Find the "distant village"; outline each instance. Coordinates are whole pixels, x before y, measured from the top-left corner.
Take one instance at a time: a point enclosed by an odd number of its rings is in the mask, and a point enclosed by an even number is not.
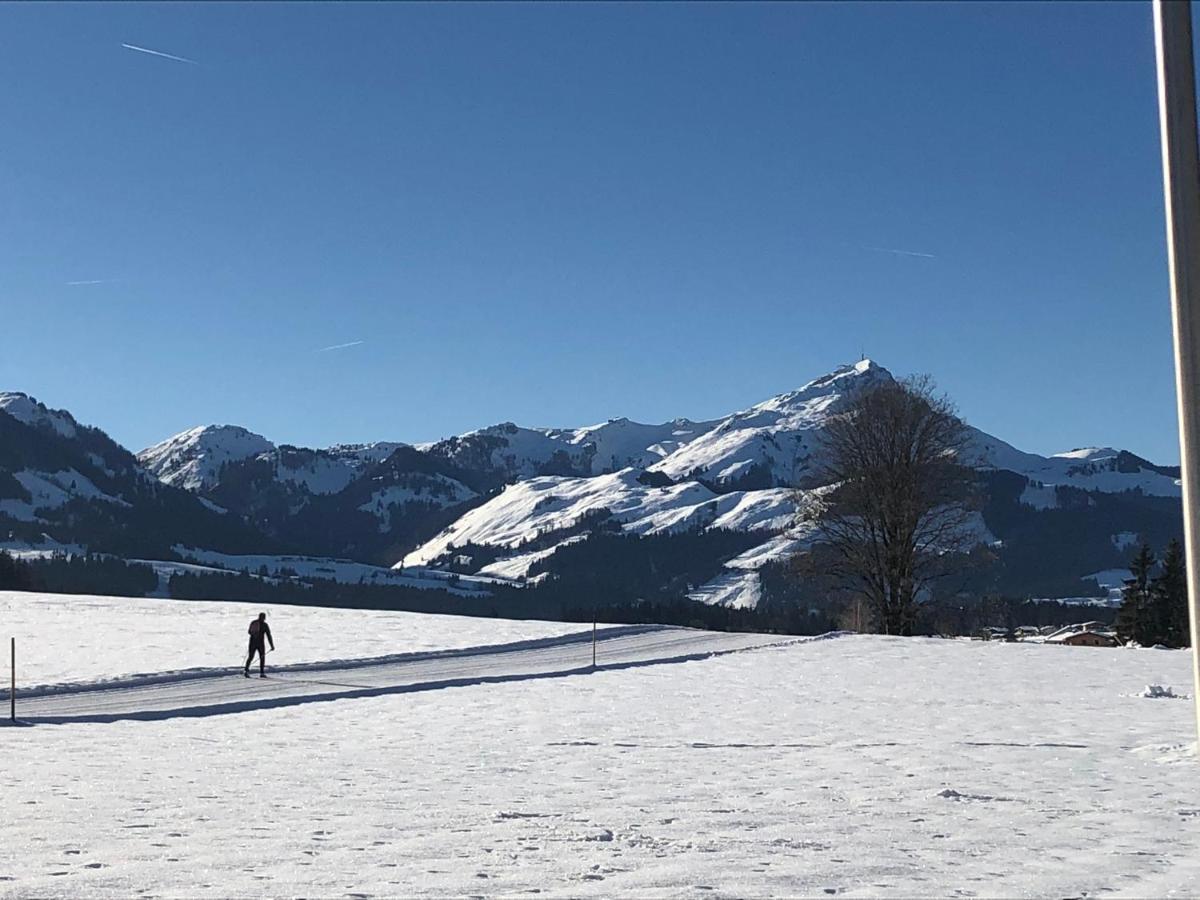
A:
[[[1112,625],[1097,621],[1090,621],[1064,626],[1036,626],[1028,625],[1018,626],[1012,629],[993,627],[983,629],[971,639],[990,641],[1010,641],[1048,644],[1066,646],[1103,647],[1118,647],[1123,645]]]

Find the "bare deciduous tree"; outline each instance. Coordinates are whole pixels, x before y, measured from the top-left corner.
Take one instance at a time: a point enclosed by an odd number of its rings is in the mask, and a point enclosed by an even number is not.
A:
[[[974,542],[970,530],[974,476],[965,459],[971,434],[947,397],[935,393],[932,380],[924,376],[880,386],[862,394],[851,407],[832,419],[825,428],[826,479],[837,486],[827,497],[820,515],[822,539],[831,548],[829,574],[845,588],[864,598],[873,614],[876,628],[886,634],[912,635],[920,593],[934,579],[947,573],[952,562]]]

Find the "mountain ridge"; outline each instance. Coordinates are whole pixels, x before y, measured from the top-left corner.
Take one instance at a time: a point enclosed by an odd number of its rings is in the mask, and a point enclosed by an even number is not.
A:
[[[761,598],[761,571],[808,545],[815,536],[799,510],[825,490],[822,428],[861,392],[895,380],[888,370],[866,358],[720,418],[700,422],[680,417],[655,425],[618,417],[592,426],[529,429],[507,421],[419,446],[387,441],[308,448],[277,444],[241,425],[197,426],[128,456],[143,478],[193,497],[205,512],[261,535],[258,547],[398,567],[417,565],[524,585],[554,577],[555,560],[584,558],[578,543],[602,534],[666,538],[715,530],[746,533],[715,579],[688,587],[689,596],[706,602],[753,607]],[[997,498],[974,525],[980,544],[1046,561],[1037,546],[1061,540],[1062,522],[1086,535],[1087,547],[1065,548],[1061,567],[1071,578],[1118,567],[1131,536],[1172,534],[1179,495],[1178,472],[1121,450],[1093,446],[1047,456],[1021,451],[999,438],[971,427],[971,461]],[[6,472],[0,459],[0,532],[14,516],[27,536],[37,516],[30,486],[61,506],[72,483],[78,500],[99,507],[119,499],[75,466],[44,472],[26,461]],[[67,446],[89,432],[68,413],[49,409],[25,394],[0,394],[0,415]],[[72,543],[69,521],[53,520],[56,541]],[[164,533],[183,527],[164,522]]]

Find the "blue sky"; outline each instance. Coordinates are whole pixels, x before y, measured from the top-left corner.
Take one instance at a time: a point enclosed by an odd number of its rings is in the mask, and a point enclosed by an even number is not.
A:
[[[134,450],[193,424],[228,421],[303,446],[372,439],[428,440],[506,419],[529,425],[579,425],[621,415],[645,421],[714,417],[792,388],[864,353],[897,373],[931,372],[971,423],[1035,452],[1109,443],[1169,463],[1177,458],[1150,5],[1146,4],[711,4],[683,5],[154,4],[0,6],[0,328],[0,389],[23,390],[102,428]],[[125,43],[189,58],[195,65],[122,48]]]

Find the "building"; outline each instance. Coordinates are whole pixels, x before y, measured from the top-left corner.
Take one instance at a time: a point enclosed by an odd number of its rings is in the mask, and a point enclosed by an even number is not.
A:
[[[1058,632],[1046,638],[1044,643],[1074,646],[1107,647],[1115,647],[1120,646],[1120,642],[1115,635],[1110,632],[1085,629],[1086,630],[1062,631]]]

